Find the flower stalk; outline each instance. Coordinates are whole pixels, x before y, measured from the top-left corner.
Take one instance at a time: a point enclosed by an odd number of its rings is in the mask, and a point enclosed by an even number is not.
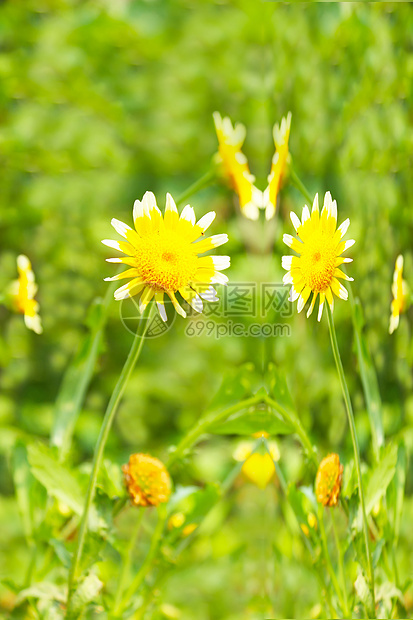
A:
[[[72,595],[79,577],[81,559],[87,531],[90,511],[93,501],[95,495],[97,480],[103,457],[105,446],[121,399],[124,393],[126,386],[141,352],[150,320],[152,305],[148,305],[143,314],[136,334],[126,361],[108,404],[95,448],[91,474],[87,491],[83,513],[80,524],[76,548],[74,552],[72,564],[69,576],[68,601],[68,618],[70,615],[70,606]]]
[[[327,313],[332,349],[339,377],[346,408],[355,459],[358,484],[359,496],[362,515],[364,539],[367,563],[369,584],[373,603],[373,609],[369,610],[370,617],[375,618],[374,576],[369,540],[369,533],[363,488],[360,460],[360,455],[353,410],[349,392],[339,351],[332,313],[327,303]]]

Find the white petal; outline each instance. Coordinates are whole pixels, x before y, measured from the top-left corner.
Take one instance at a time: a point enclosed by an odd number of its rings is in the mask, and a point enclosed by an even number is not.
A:
[[[346,234],[347,230],[350,225],[350,218],[348,218],[336,229],[340,231],[342,238]]]
[[[194,209],[189,205],[186,205],[183,210],[179,219],[188,221],[193,225],[195,225],[195,221],[196,221]]]
[[[290,292],[289,301],[294,302],[297,300],[300,295],[300,292],[295,289],[293,285]]]
[[[305,303],[305,302],[302,296],[300,295],[298,299],[297,309],[298,313],[300,313],[304,307]]]
[[[341,283],[339,283],[340,287],[339,297],[344,300],[347,300],[348,298],[348,292]]]
[[[115,218],[111,219],[111,224],[118,233],[125,238],[127,238],[127,231],[133,230],[129,227],[129,226]]]
[[[347,250],[349,248],[353,246],[355,242],[355,240],[348,240],[347,242],[346,240],[344,247],[343,252]]]
[[[292,247],[292,246],[294,239],[291,235],[287,234],[284,234],[283,237],[283,241],[288,247]]]
[[[165,306],[163,302],[156,301],[157,307],[161,318],[165,323],[167,320],[167,316]]]
[[[101,241],[102,243],[103,244],[113,249],[115,249],[121,251],[120,245],[119,242],[112,240],[108,240],[106,239]]]
[[[26,256],[22,254],[17,257],[17,264],[18,268],[22,271],[26,271],[31,269],[31,265],[30,261],[27,256]]]
[[[222,234],[214,235],[209,238],[209,241],[212,243],[212,247],[215,248],[228,242],[228,235],[225,233]]]
[[[303,209],[302,216],[302,224],[304,224],[309,218],[310,220],[310,214],[309,209],[307,205],[305,205]]]
[[[215,269],[220,271],[226,269],[230,267],[230,257],[228,256],[212,256],[211,258],[213,262]]]
[[[318,315],[317,319],[320,323],[321,320],[322,314],[323,313],[324,299],[321,303],[320,301]]]
[[[135,223],[137,219],[149,214],[147,208],[147,204],[142,202],[138,200],[135,200],[133,208],[133,219]]]
[[[217,214],[213,211],[211,211],[203,216],[197,223],[197,226],[201,228],[203,232],[209,227],[215,218]]]
[[[147,209],[149,211],[153,209],[157,209],[156,199],[154,194],[150,191],[146,191],[144,195],[142,201],[142,203]]]
[[[317,192],[314,198],[312,208],[312,212],[315,211],[319,211],[319,201],[318,194]]]
[[[331,210],[330,212],[333,218],[337,221],[337,202],[338,201],[334,200],[331,205]]]
[[[285,285],[292,284],[293,284],[293,279],[290,272],[287,272],[283,277],[283,282]]]
[[[217,283],[225,285],[227,284],[229,279],[228,278],[226,275],[218,271],[216,272],[215,272],[210,281],[213,285],[213,283]]]
[[[170,193],[167,193],[166,196],[166,205],[165,210],[173,212],[178,213],[178,211],[174,200]]]
[[[282,268],[288,271],[289,270],[291,269],[292,261],[293,256],[282,256]]]
[[[301,225],[301,222],[297,215],[293,212],[290,212],[290,217],[293,225],[296,231],[298,231],[298,227],[299,229]]]
[[[105,259],[107,261],[105,262],[114,263],[122,263],[122,258],[109,258]]]

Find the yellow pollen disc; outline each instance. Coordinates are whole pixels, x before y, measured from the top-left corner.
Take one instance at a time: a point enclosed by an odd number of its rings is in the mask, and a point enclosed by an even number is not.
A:
[[[139,247],[135,246],[135,256],[138,262],[137,268],[143,280],[155,288],[166,290],[177,291],[194,279],[197,268],[197,255],[195,245],[191,244],[187,239],[176,234],[172,235],[162,231],[150,234],[141,239]]]
[[[336,259],[337,258],[336,247],[330,235],[321,231],[312,235],[311,239],[306,240],[303,246],[300,258],[300,265],[301,273],[306,285],[314,292],[323,292],[330,286],[334,276]]]

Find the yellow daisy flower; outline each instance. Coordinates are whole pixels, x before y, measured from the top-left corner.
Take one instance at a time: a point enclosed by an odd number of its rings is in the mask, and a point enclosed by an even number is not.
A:
[[[149,455],[137,453],[130,456],[128,464],[122,466],[122,470],[125,478],[125,483],[133,504],[140,507],[155,506],[167,502],[171,493],[172,483],[168,472],[163,463],[159,460]]]
[[[242,468],[243,474],[252,482],[262,489],[265,489],[268,484],[274,476],[275,470],[274,461],[278,461],[280,457],[278,446],[273,440],[268,443],[271,455],[267,452],[264,454],[257,452],[252,453],[254,446],[254,442],[250,441],[245,441],[238,444],[233,456],[235,460],[240,462],[244,461]],[[265,433],[258,433],[253,436],[269,436]]]
[[[246,156],[242,153],[241,148],[245,139],[246,131],[244,125],[237,123],[234,128],[229,117],[222,118],[218,112],[214,112],[213,117],[219,144],[218,153],[218,160],[222,165],[225,174],[234,190],[238,194],[241,212],[246,217],[253,220],[257,220],[259,216],[259,208],[262,208],[263,202],[263,193],[254,186],[255,178],[250,172]]]
[[[308,206],[304,207],[301,221],[295,213],[291,212],[290,216],[299,239],[285,233],[283,239],[284,243],[296,252],[299,256],[282,256],[282,267],[288,272],[283,279],[284,284],[291,284],[290,302],[298,300],[297,308],[300,313],[312,292],[313,296],[307,315],[308,318],[313,310],[317,296],[319,296],[319,304],[318,321],[321,320],[325,298],[333,311],[333,294],[347,301],[348,293],[338,279],[353,281],[339,268],[340,264],[351,262],[353,259],[341,257],[342,253],[354,244],[354,240],[342,241],[351,220],[345,220],[337,230],[337,204],[332,199],[330,192],[326,192],[324,200],[324,205],[320,215],[317,194],[314,199],[311,216]]]
[[[389,333],[392,334],[398,326],[400,314],[405,310],[408,297],[408,289],[407,282],[403,278],[403,256],[399,255],[396,260],[395,269],[393,277],[392,291],[393,297],[391,304],[391,312],[389,328]]]
[[[268,177],[268,186],[264,193],[264,197],[265,215],[267,220],[271,219],[274,215],[276,210],[277,196],[282,184],[290,157],[288,147],[292,115],[290,111],[286,117],[283,117],[280,124],[275,124],[273,130],[273,137],[276,150],[272,160],[271,171]]]
[[[39,309],[39,304],[34,298],[37,292],[38,288],[35,282],[35,278],[30,261],[26,255],[19,255],[17,259],[18,279],[10,284],[10,295],[16,311],[24,315],[24,320],[27,328],[32,330],[38,334],[42,333],[41,319],[38,313]]]
[[[317,471],[315,487],[317,501],[325,506],[332,507],[337,506],[342,484],[343,467],[340,463],[338,454],[334,453],[330,454],[322,460]]]
[[[230,266],[230,258],[226,256],[198,256],[227,242],[229,238],[225,233],[204,238],[204,233],[215,218],[215,212],[209,212],[196,223],[194,209],[188,205],[184,207],[180,216],[172,196],[167,193],[165,213],[163,217],[157,206],[153,192],[146,192],[141,201],[136,200],[133,207],[134,230],[119,220],[112,219],[112,226],[126,240],[120,242],[109,240],[101,241],[106,245],[124,253],[127,257],[106,259],[108,262],[125,264],[131,267],[120,274],[104,279],[108,281],[114,280],[131,279],[128,283],[117,289],[114,294],[116,301],[139,295],[139,308],[142,313],[150,301],[154,298],[163,321],[167,320],[164,302],[164,294],[170,298],[175,309],[181,316],[186,317],[186,313],[176,298],[177,291],[196,312],[203,312],[203,299],[209,302],[218,301],[213,283],[227,284],[229,278],[220,272]]]

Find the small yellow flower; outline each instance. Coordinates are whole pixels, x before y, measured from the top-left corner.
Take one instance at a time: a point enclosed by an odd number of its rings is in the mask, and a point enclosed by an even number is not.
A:
[[[311,537],[310,536],[310,532],[309,529],[307,525],[303,523],[300,524],[301,529],[307,538]]]
[[[102,243],[123,253],[127,257],[106,259],[112,263],[121,263],[131,266],[128,270],[105,280],[131,279],[128,283],[117,289],[114,294],[116,301],[139,295],[139,308],[142,313],[150,301],[154,298],[163,321],[167,320],[164,302],[164,294],[170,298],[175,309],[181,316],[186,317],[186,313],[176,298],[177,291],[196,312],[203,312],[203,299],[209,302],[217,301],[216,292],[211,284],[217,283],[226,284],[229,278],[220,272],[230,266],[229,256],[198,256],[227,242],[229,237],[224,233],[203,239],[204,232],[215,218],[215,212],[209,212],[196,223],[194,209],[187,205],[179,216],[175,203],[171,195],[167,193],[165,213],[163,217],[157,206],[153,192],[146,192],[141,201],[135,200],[133,214],[135,230],[116,219],[112,219],[112,226],[126,241],[103,240]]]
[[[194,523],[190,523],[183,528],[182,533],[183,536],[186,537],[190,535],[197,529],[198,525],[199,524]]]
[[[254,446],[254,442],[249,441],[239,443],[234,453],[234,459],[240,462],[244,461],[242,467],[242,471],[247,478],[261,489],[265,489],[268,484],[274,476],[275,470],[274,461],[280,460],[280,455],[277,443],[271,440],[268,444],[271,454],[266,453],[264,454],[257,452],[252,453]],[[253,435],[258,437],[265,436],[269,435],[264,431]]]
[[[267,220],[271,219],[274,215],[276,210],[278,193],[282,184],[290,158],[288,146],[291,123],[291,112],[289,112],[287,117],[283,117],[280,124],[275,124],[273,130],[273,137],[276,150],[272,160],[271,171],[268,177],[268,186],[264,193],[265,214]]]
[[[313,296],[307,315],[308,318],[313,310],[317,296],[319,296],[319,304],[318,321],[321,320],[325,298],[333,311],[333,294],[347,301],[348,293],[338,279],[353,281],[338,267],[344,263],[349,263],[353,259],[341,257],[342,253],[354,244],[355,240],[342,241],[350,223],[349,219],[345,220],[337,230],[337,204],[332,199],[330,192],[325,193],[323,209],[319,215],[318,194],[314,199],[311,216],[308,206],[303,207],[302,222],[295,213],[291,212],[290,217],[299,238],[295,238],[287,234],[283,236],[284,243],[296,252],[299,256],[282,256],[282,267],[289,272],[283,278],[284,284],[291,284],[290,302],[298,300],[297,308],[300,313],[312,292]]]
[[[392,291],[393,297],[391,304],[391,312],[389,328],[389,333],[392,334],[399,325],[399,319],[400,315],[406,308],[408,296],[408,288],[407,283],[403,278],[403,256],[399,255],[396,260],[395,269],[393,277]]]
[[[179,528],[184,524],[185,520],[185,515],[181,512],[177,512],[179,513],[175,513],[169,518],[168,523],[168,529]]]
[[[313,529],[317,529],[317,525],[318,525],[317,519],[314,513],[309,513],[307,519],[309,526]]]
[[[124,474],[125,483],[133,504],[141,507],[155,506],[168,501],[171,491],[172,486],[170,476],[163,463],[159,460],[149,455],[137,453],[130,456],[128,464],[122,466],[122,470]]]
[[[24,320],[27,328],[32,330],[38,334],[42,333],[41,319],[38,313],[39,309],[39,304],[34,298],[37,292],[38,288],[35,282],[35,278],[30,261],[26,255],[19,255],[17,259],[18,276],[18,280],[11,283],[10,289],[10,293],[14,307],[20,313],[24,315]]]
[[[222,118],[218,112],[214,112],[213,117],[219,144],[218,151],[218,161],[222,165],[224,173],[234,191],[238,194],[241,212],[246,217],[253,220],[257,220],[259,216],[259,210],[263,204],[263,193],[254,186],[255,178],[250,172],[246,156],[242,153],[241,148],[245,139],[246,131],[243,125],[238,123],[233,127],[229,117]]]
[[[317,472],[315,488],[317,501],[324,506],[333,507],[337,506],[340,492],[341,490],[343,467],[340,463],[339,456],[335,453],[331,453],[321,461]]]

